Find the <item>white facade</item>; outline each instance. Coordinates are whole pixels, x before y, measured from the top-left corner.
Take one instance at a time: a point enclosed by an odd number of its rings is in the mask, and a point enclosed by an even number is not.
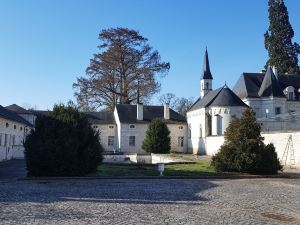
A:
[[[99,139],[105,151],[117,151],[118,147],[118,138],[117,125],[115,124],[92,124],[92,128],[96,130],[99,134]]]
[[[206,154],[203,147],[205,144],[205,137],[210,136],[215,136],[224,135],[224,133],[232,119],[234,117],[240,118],[245,107],[209,107],[207,108],[203,108],[188,112],[187,115],[188,129],[189,127],[188,138],[189,136],[188,145],[188,152],[196,154]]]
[[[9,160],[13,158],[23,158],[24,156],[24,152],[23,141],[28,133],[30,132],[31,128],[21,123],[5,119],[0,117],[0,161],[7,160]]]
[[[118,143],[119,143],[118,149],[122,152],[127,153],[143,153],[142,144],[145,138],[149,123],[139,124],[140,123],[134,124],[128,124],[122,123],[120,129],[120,133],[121,135],[117,137],[119,139]],[[166,124],[170,131],[171,147],[171,152],[175,152],[184,153],[187,151],[187,124]]]
[[[271,132],[262,132],[262,136],[264,137],[264,143],[266,144],[273,143],[279,159],[283,165],[294,166],[300,167],[300,131],[275,131]],[[204,154],[212,156],[216,154],[219,150],[221,146],[224,142],[224,136],[209,136],[202,139],[199,144],[199,149],[194,149],[193,154]],[[286,158],[284,154],[288,143],[289,136],[292,136],[293,151],[290,149],[286,154]]]
[[[144,121],[143,120],[143,105],[138,103],[137,108],[137,123],[122,123],[120,120],[117,109],[114,110],[114,115],[116,123],[116,149],[121,152],[128,153],[143,153],[142,145],[145,138],[149,123]],[[171,152],[179,152],[183,153],[187,151],[187,123],[175,123],[171,122],[165,122],[170,131],[171,147]],[[164,107],[164,120],[169,121],[170,119],[170,110],[167,104]]]
[[[130,123],[126,122],[121,122],[120,119],[117,108],[116,107],[113,113],[115,123],[107,124],[92,123],[92,127],[99,132],[100,141],[105,151],[110,152],[137,153],[143,153],[142,145],[145,138],[149,123],[149,121],[144,121],[143,114],[143,104],[137,104],[136,107],[136,118],[135,122]],[[166,122],[167,126],[170,131],[171,147],[171,152],[178,152],[183,153],[187,152],[188,141],[187,134],[187,126],[186,122],[175,122],[171,120],[170,115],[170,110],[168,104],[163,107],[163,116]]]
[[[200,97],[203,98],[208,92],[212,90],[212,80],[210,79],[201,79],[200,84],[201,87],[200,92]]]

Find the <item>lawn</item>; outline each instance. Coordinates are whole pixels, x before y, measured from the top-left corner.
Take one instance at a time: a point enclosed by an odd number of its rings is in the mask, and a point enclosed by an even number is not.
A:
[[[159,174],[157,167],[157,165],[148,165],[140,166],[133,164],[122,165],[118,164],[119,165],[109,164],[102,164],[98,166],[97,175],[105,177],[106,176],[158,176]],[[193,177],[191,176],[212,175],[216,175],[221,174],[216,172],[214,168],[210,165],[210,161],[206,160],[201,160],[193,159],[194,164],[175,164],[165,165],[165,169],[164,174],[166,176],[186,176]]]

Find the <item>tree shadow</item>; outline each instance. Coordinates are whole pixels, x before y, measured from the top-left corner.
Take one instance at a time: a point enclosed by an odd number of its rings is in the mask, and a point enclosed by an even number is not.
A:
[[[174,179],[168,180],[146,179],[132,180],[114,180],[108,179],[106,180],[59,180],[29,181],[0,183],[0,205],[4,203],[21,203],[25,202],[38,203],[51,203],[69,201],[83,202],[100,203],[115,203],[138,204],[200,204],[204,201],[210,201],[202,194],[207,190],[218,186],[209,180],[178,180]]]

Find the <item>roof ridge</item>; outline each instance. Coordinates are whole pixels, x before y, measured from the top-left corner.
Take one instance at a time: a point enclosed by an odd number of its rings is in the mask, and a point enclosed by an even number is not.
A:
[[[269,96],[278,97],[284,97],[284,95],[282,91],[282,89],[277,78],[273,72],[273,71],[271,67],[268,67],[268,69],[261,84],[261,87],[259,88],[258,95],[262,97],[265,96],[265,97]]]

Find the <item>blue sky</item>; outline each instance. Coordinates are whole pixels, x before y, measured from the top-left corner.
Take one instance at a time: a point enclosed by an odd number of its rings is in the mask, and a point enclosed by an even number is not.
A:
[[[169,92],[175,93],[178,97],[199,97],[199,79],[202,69],[204,50],[208,47],[212,72],[214,77],[213,84],[214,89],[226,82],[232,88],[242,72],[253,72],[260,71],[263,67],[267,58],[267,53],[264,47],[263,35],[268,26],[267,0],[148,0],[79,0],[25,0],[0,0],[0,67],[1,87],[0,104],[5,106],[14,103],[24,106],[36,107],[40,109],[50,109],[54,103],[66,102],[70,99],[74,101],[72,85],[77,76],[85,75],[85,70],[93,54],[97,52],[99,30],[112,27],[126,27],[139,30],[141,34],[149,39],[149,43],[160,52],[162,59],[171,63],[171,68],[166,78],[162,79],[162,85],[161,94]],[[300,1],[294,0],[285,0],[295,34],[294,41],[300,43]]]

